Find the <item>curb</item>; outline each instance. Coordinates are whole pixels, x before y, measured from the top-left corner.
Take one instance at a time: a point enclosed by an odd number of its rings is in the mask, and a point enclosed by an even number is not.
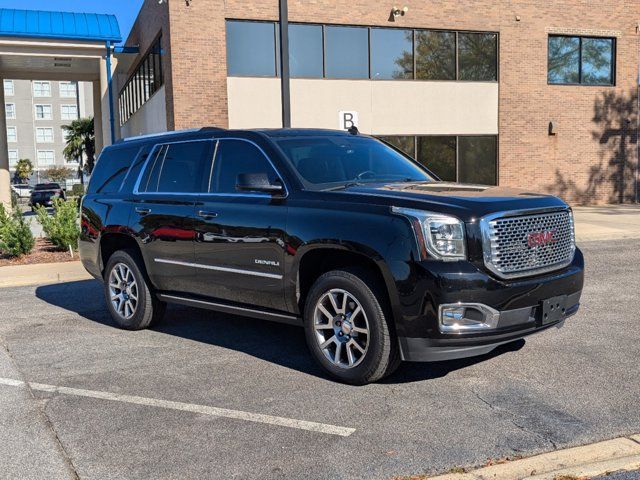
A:
[[[627,436],[579,447],[575,447],[546,453],[527,458],[481,468],[465,473],[448,474],[432,477],[423,477],[432,480],[517,480],[521,479],[538,480],[552,480],[566,476],[570,478],[591,477],[619,471],[640,469],[640,435]]]
[[[16,265],[0,267],[0,288],[6,288],[33,285],[41,285],[86,280],[94,278],[84,269],[80,261],[73,261],[71,262],[66,262],[26,265]]]

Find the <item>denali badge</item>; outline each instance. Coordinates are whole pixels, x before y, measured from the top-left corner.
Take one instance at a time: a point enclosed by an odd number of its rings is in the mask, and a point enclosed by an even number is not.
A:
[[[256,264],[273,266],[277,267],[281,265],[280,264],[278,261],[266,260],[258,259],[256,259],[254,260]]]
[[[527,243],[530,248],[533,248],[541,246],[552,243],[556,243],[559,239],[555,238],[556,231],[558,230],[554,229],[549,231],[533,232],[529,233],[527,237]]]

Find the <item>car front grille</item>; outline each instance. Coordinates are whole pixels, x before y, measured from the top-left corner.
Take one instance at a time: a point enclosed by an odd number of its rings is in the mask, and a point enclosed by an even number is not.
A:
[[[565,210],[532,214],[512,215],[492,215],[481,220],[483,239],[484,260],[486,267],[502,278],[512,278],[539,274],[563,268],[572,262],[575,250],[575,243],[573,219],[570,210]]]

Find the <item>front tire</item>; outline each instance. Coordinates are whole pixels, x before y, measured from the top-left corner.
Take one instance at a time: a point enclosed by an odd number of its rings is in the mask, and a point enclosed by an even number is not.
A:
[[[392,373],[400,363],[397,341],[385,303],[382,299],[382,289],[376,279],[364,271],[354,270],[335,270],[323,274],[313,285],[307,297],[304,312],[305,333],[308,346],[314,358],[331,376],[346,383],[361,385],[377,381]]]
[[[116,252],[109,258],[104,274],[104,292],[107,305],[114,321],[123,329],[136,330],[147,328],[162,318],[166,308],[166,304],[158,300],[153,293],[150,284],[144,271],[143,263],[133,250],[121,250]]]

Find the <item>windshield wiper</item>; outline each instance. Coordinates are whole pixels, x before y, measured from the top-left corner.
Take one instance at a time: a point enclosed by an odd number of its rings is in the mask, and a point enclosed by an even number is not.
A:
[[[348,182],[344,184],[337,186],[324,189],[323,190],[327,191],[331,191],[345,189],[356,186],[363,186],[364,184],[360,182]]]

